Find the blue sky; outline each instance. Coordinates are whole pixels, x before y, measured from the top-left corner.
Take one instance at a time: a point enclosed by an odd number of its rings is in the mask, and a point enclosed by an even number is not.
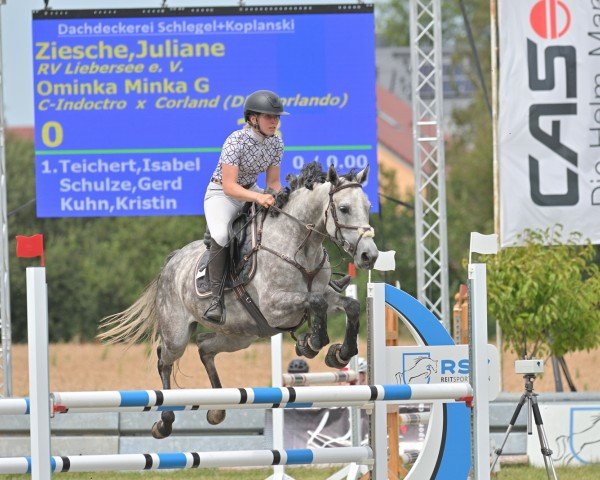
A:
[[[2,17],[2,70],[4,82],[4,110],[6,123],[10,126],[20,126],[33,125],[34,112],[33,107],[33,78],[31,52],[31,11],[43,8],[44,4],[43,0],[7,0],[6,5],[0,7],[0,13]],[[55,9],[127,8],[150,7],[159,7],[163,4],[161,0],[50,0],[50,6]],[[186,0],[168,0],[167,5],[171,7],[192,6],[235,6],[240,3],[236,0]],[[297,1],[247,0],[244,5],[293,4],[314,4],[357,3],[351,1],[311,0],[304,2]]]

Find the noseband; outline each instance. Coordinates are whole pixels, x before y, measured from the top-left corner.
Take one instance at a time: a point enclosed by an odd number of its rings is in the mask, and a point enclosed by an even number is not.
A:
[[[334,194],[346,188],[353,188],[355,187],[362,188],[361,184],[357,182],[352,182],[337,186],[337,187],[332,186],[329,193],[329,204],[325,214],[325,229],[327,224],[329,210],[334,221],[335,231],[333,237],[329,236],[332,241],[351,255],[355,255],[359,243],[363,237],[368,238],[374,238],[374,229],[370,225],[364,226],[350,225],[344,224],[339,222],[337,214],[335,202],[333,198]],[[342,229],[357,230],[359,235],[354,245],[350,244],[343,236]]]

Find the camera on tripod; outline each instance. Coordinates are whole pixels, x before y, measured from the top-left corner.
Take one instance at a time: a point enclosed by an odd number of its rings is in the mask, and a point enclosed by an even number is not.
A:
[[[529,375],[544,374],[544,364],[543,360],[537,359],[525,359],[521,360],[515,360],[515,374]]]
[[[493,471],[506,444],[509,435],[512,431],[523,406],[526,406],[527,412],[527,434],[532,435],[532,416],[535,421],[538,436],[546,470],[547,479],[558,480],[553,461],[551,456],[553,452],[549,447],[537,398],[533,385],[536,375],[544,373],[544,365],[543,360],[537,359],[524,359],[515,361],[515,373],[523,375],[525,384],[523,393],[518,403],[510,421],[500,448],[494,450],[494,458],[492,464],[491,471]]]

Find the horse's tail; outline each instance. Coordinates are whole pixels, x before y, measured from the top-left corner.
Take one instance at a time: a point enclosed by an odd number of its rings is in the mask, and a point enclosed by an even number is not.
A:
[[[158,281],[157,276],[146,288],[139,298],[128,308],[121,312],[106,317],[101,320],[99,328],[100,332],[97,336],[103,342],[109,344],[124,342],[130,345],[143,340],[150,340],[153,346],[157,343],[158,326],[155,303],[157,293]]]

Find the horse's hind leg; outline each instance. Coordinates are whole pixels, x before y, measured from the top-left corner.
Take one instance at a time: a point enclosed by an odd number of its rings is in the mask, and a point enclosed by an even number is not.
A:
[[[198,333],[196,341],[198,347],[200,358],[205,368],[211,384],[212,388],[223,388],[215,365],[215,355],[221,352],[234,352],[248,347],[257,337],[251,336],[231,336],[219,333]],[[225,418],[226,414],[225,410],[209,410],[207,413],[207,420],[211,425],[216,425],[222,422]]]
[[[172,426],[175,419],[174,411],[163,411],[161,414],[161,420],[155,422],[151,430],[152,436],[157,439],[162,439],[168,437],[172,432]],[[163,389],[170,389],[170,379],[173,367],[172,363],[168,364],[164,363],[162,359],[162,347],[158,346],[157,350],[158,362],[158,371],[162,381]]]
[[[163,389],[171,389],[171,375],[174,362],[181,358],[184,353],[190,338],[192,332],[195,328],[195,324],[187,324],[184,326],[179,325],[179,330],[175,329],[169,330],[165,328],[161,331],[161,345],[157,348],[158,362],[158,370],[162,381]],[[153,425],[151,432],[153,437],[157,439],[161,439],[169,436],[172,432],[172,426],[175,420],[175,415],[173,411],[167,410],[161,413],[161,419]],[[171,321],[170,326],[177,326],[177,323]]]
[[[352,357],[358,353],[357,340],[359,329],[360,303],[355,299],[341,295],[329,288],[326,294],[326,298],[331,309],[336,310],[342,309],[346,312],[347,322],[344,340],[342,344],[337,343],[330,346],[325,359],[326,365],[333,368],[342,368],[346,366]]]

